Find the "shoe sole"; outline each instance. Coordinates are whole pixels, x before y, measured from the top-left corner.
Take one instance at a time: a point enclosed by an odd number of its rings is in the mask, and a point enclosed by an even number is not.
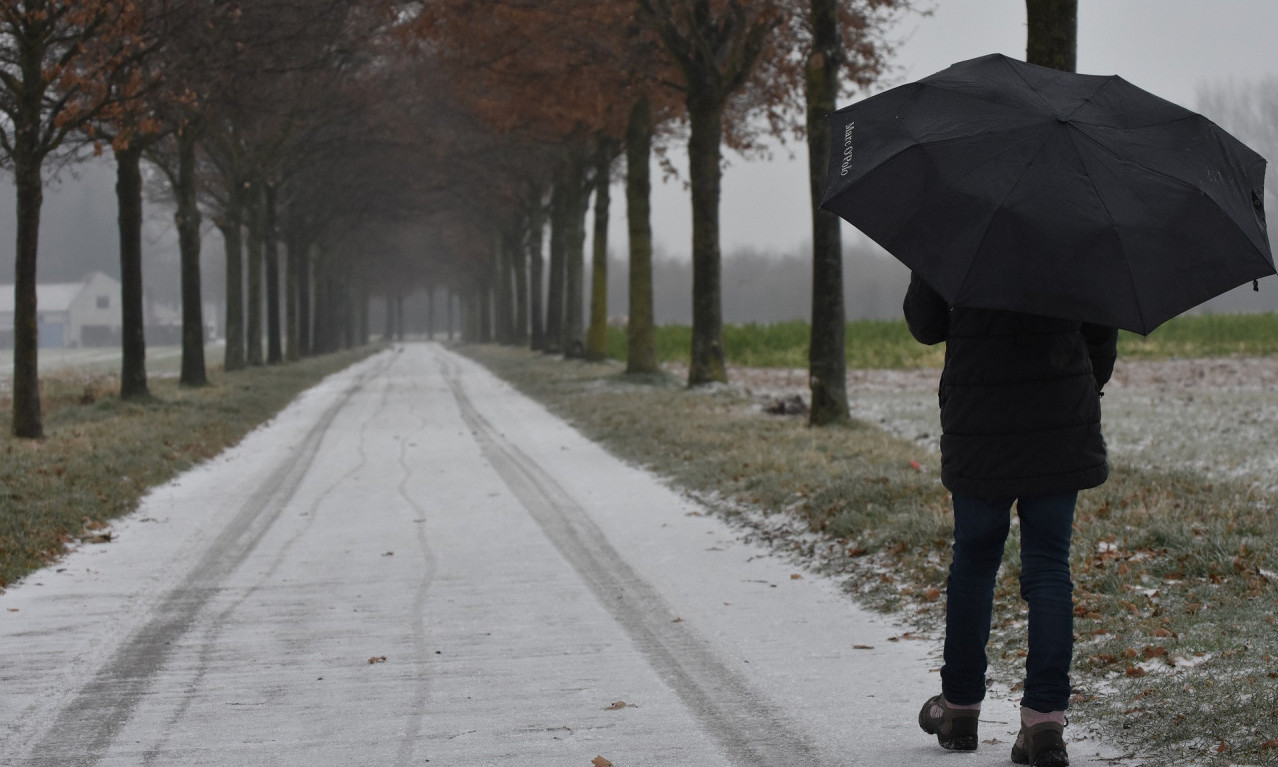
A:
[[[1041,754],[1032,765],[1027,751],[1014,746],[1010,757],[1013,763],[1035,767],[1068,767],[1069,763],[1067,752],[1061,751],[1053,751]]]
[[[952,732],[947,735],[942,734],[933,729],[924,726],[924,731],[930,734],[935,734],[941,747],[947,750],[960,751],[976,751],[978,746],[977,721],[976,717],[952,720]]]
[[[978,739],[976,735],[953,735],[947,738],[938,734],[938,741],[943,749],[955,751],[973,751],[977,750],[978,744]]]

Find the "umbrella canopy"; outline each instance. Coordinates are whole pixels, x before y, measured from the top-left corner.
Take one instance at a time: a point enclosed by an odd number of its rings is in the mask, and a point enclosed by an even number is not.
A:
[[[1164,321],[1231,288],[1275,272],[1263,211],[1264,159],[1205,118],[1113,76],[1079,75],[991,55],[956,64],[941,72],[863,100],[831,115],[833,136],[827,188],[822,206],[847,220],[919,274],[952,305],[1002,309],[1069,318],[1128,329],[1144,335]]]

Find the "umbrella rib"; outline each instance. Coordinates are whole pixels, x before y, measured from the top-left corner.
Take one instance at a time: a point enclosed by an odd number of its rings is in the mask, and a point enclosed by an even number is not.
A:
[[[1056,113],[1056,110],[1052,106],[1052,101],[1043,95],[1039,89],[1033,86],[1025,74],[1025,71],[1013,65],[1013,60],[1005,57],[1004,64],[1009,71],[1024,83],[1026,90],[1034,96],[1036,101],[1046,107],[1045,111]],[[1080,102],[1080,106],[1088,101],[1094,96],[1096,91],[1106,83],[1101,83],[1087,98]],[[1078,107],[1076,106],[1074,112]]]
[[[1121,229],[1118,225],[1109,205],[1094,181],[1094,177],[1089,167],[1084,154],[1079,148],[1077,137],[1080,134],[1110,154],[1115,154],[1106,148],[1103,144],[1072,125],[1070,130],[1067,134],[1070,144],[1079,163],[1086,173],[1089,181],[1088,185],[1104,212],[1113,233],[1121,245],[1123,238]],[[1146,323],[1146,314],[1139,295],[1136,289],[1136,277],[1132,270],[1131,263],[1125,259],[1124,264],[1127,271],[1132,300],[1142,325]]]
[[[1141,165],[1145,170],[1162,178],[1176,185],[1194,189],[1210,197],[1215,205],[1223,211],[1227,211],[1227,207],[1216,196],[1213,191],[1205,188],[1194,186],[1192,182],[1157,168],[1146,165]],[[1125,161],[1123,157],[1099,139],[1084,130],[1077,131],[1091,143],[1110,156],[1120,161]],[[1157,127],[1180,121],[1192,121],[1196,119],[1204,119],[1200,115],[1188,114],[1178,118],[1147,126],[1142,126],[1141,131],[1147,127]],[[1082,124],[1091,127],[1105,128],[1106,126],[1078,121]],[[1244,175],[1240,171],[1239,175]]]
[[[1031,169],[1037,157],[1041,154],[1049,140],[1046,135],[1032,156],[1024,162],[1021,174],[1016,178],[1014,182],[1008,185],[997,205],[993,207],[978,241],[973,251],[973,256],[970,260],[961,280],[955,297],[956,300],[966,292],[969,279],[977,260],[974,255],[981,252],[998,213],[1003,210],[1007,199],[1021,184],[1025,176]]]

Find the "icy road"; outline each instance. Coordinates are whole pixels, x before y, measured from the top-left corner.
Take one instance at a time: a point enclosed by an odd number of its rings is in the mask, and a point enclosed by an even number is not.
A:
[[[593,764],[768,767],[938,765],[950,757],[916,727],[917,709],[938,688],[936,640],[905,637],[903,628],[861,610],[829,583],[738,539],[732,530],[656,479],[612,457],[478,366],[435,345],[419,344],[389,350],[323,382],[232,450],[151,494],[137,513],[116,524],[114,543],[86,546],[0,595],[0,764],[27,767],[162,765],[288,766],[411,765],[589,767]],[[962,759],[964,767],[1008,764],[1017,704],[1007,697],[986,702],[979,753]],[[1075,765],[1114,752],[1093,740],[1070,745]]]

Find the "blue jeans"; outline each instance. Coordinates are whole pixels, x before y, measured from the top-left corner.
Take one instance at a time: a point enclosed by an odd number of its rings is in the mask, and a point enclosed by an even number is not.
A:
[[[1010,508],[1016,501],[1021,528],[1020,594],[1029,606],[1028,649],[1022,706],[1041,712],[1066,710],[1070,693],[1069,673],[1073,643],[1073,611],[1069,551],[1077,492],[1063,494],[986,499],[963,493],[954,493],[954,551],[947,586],[947,607],[942,690],[946,700],[957,705],[981,703],[985,695],[986,647],[990,632],[994,585],[1010,526]]]

